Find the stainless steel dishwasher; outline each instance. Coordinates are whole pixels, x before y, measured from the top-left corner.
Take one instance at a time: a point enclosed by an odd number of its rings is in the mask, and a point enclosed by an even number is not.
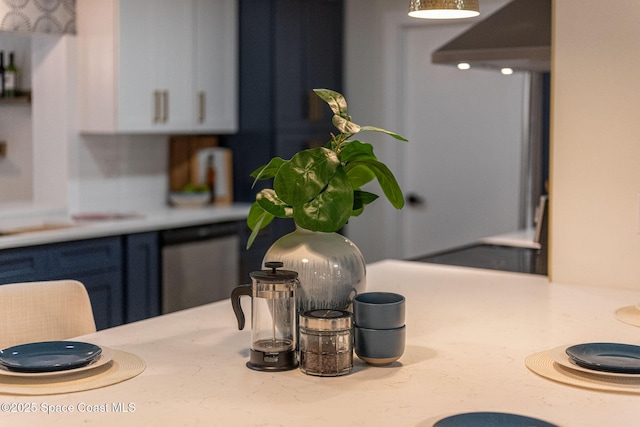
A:
[[[226,222],[166,230],[161,233],[162,251],[162,313],[167,313],[216,301],[230,297],[232,289],[238,285],[239,273],[240,241],[237,222]]]

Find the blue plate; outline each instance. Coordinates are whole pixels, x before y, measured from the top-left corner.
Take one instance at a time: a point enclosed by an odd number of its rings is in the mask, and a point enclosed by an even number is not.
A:
[[[538,419],[514,414],[494,412],[472,412],[460,414],[445,418],[435,423],[433,427],[558,427],[558,426]]]
[[[20,345],[0,350],[0,364],[8,369],[19,372],[52,372],[73,369],[85,366],[98,357],[102,351],[100,347],[89,343],[69,341],[48,341]]]
[[[566,352],[572,362],[581,367],[598,371],[618,373],[636,374],[640,374],[640,346],[626,344],[610,343],[588,343],[571,346],[567,348]]]

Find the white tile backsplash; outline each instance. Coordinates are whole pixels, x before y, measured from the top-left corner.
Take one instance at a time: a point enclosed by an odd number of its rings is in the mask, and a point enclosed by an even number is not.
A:
[[[77,176],[72,177],[72,185],[70,189],[70,212],[107,211],[142,211],[165,206],[168,187],[168,137],[152,135],[120,135],[116,136],[106,135],[84,135],[79,138],[77,148]]]

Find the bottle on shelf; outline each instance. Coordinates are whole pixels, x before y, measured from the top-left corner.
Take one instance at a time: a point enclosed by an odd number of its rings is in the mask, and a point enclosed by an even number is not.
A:
[[[9,62],[7,66],[4,71],[4,96],[9,98],[17,96],[18,73],[18,69],[15,65],[14,58],[14,52],[9,52]]]
[[[215,178],[214,155],[212,154],[207,157],[207,174],[206,178],[207,180],[207,184],[210,194],[210,203],[214,203],[215,199]]]
[[[5,95],[5,88],[4,77],[5,73],[4,60],[4,51],[0,51],[0,97],[4,97]]]

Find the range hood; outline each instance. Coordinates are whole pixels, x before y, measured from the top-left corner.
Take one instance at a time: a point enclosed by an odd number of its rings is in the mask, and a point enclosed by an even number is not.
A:
[[[525,70],[539,72],[550,72],[551,52],[551,0],[514,0],[485,19],[479,22],[457,37],[432,53],[432,63],[437,64],[445,64],[456,65],[462,62],[468,63],[472,66],[498,69],[508,67],[517,70]]]

